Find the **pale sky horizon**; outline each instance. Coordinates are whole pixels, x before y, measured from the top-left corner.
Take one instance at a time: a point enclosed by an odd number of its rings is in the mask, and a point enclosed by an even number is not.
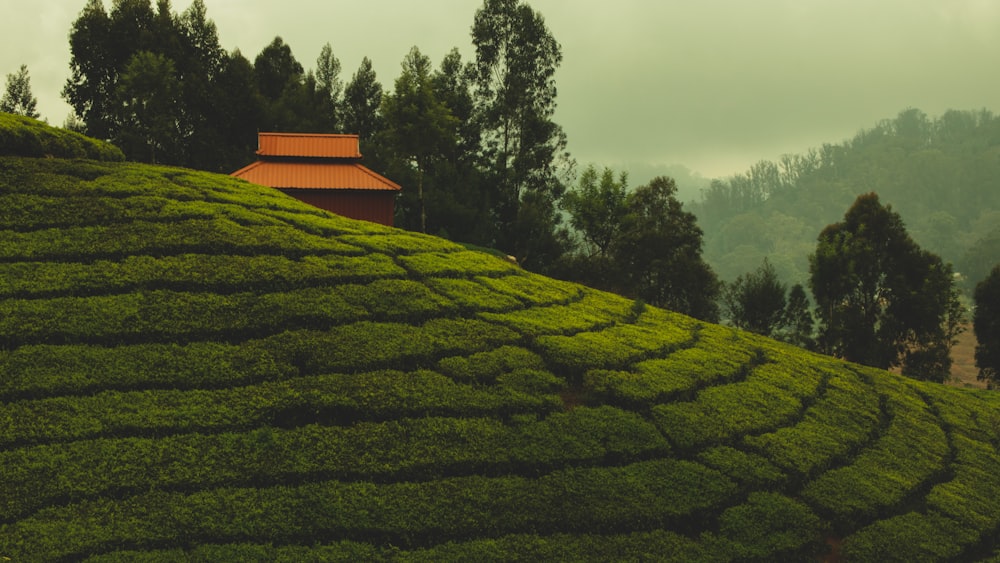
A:
[[[858,131],[913,106],[936,118],[948,109],[1000,111],[1000,2],[985,0],[747,0],[662,1],[528,0],[562,46],[563,62],[556,75],[558,108],[554,119],[567,133],[570,152],[580,165],[651,169],[681,165],[706,178],[726,177],[747,170],[754,162],[849,139]],[[474,59],[470,30],[481,1],[463,0],[283,0],[205,0],[208,15],[218,26],[220,43],[228,52],[238,48],[251,60],[276,36],[281,36],[305,68],[312,68],[323,44],[329,42],[342,65],[341,79],[348,81],[365,55],[370,58],[383,88],[391,89],[404,56],[414,44],[437,65],[454,46],[467,61]],[[71,110],[59,94],[69,74],[68,33],[86,0],[0,0],[1,78],[27,63],[40,114],[53,125],[61,125]],[[173,0],[173,10],[179,14],[190,5],[190,0]],[[632,185],[649,179],[632,177]]]

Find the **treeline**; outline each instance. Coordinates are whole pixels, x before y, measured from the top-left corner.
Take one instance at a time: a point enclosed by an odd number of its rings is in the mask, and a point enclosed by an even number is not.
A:
[[[472,31],[476,60],[464,62],[455,48],[436,66],[415,46],[403,60],[401,73],[390,89],[381,85],[367,56],[349,79],[341,77],[342,66],[329,43],[323,49],[309,71],[278,36],[251,61],[239,51],[225,52],[203,0],[195,0],[182,14],[172,13],[169,0],[114,0],[109,12],[100,0],[88,0],[70,32],[71,76],[62,92],[76,112],[66,125],[118,145],[130,160],[177,165],[227,174],[252,161],[259,131],[346,133],[359,134],[366,165],[407,187],[398,203],[397,226],[504,250],[532,269],[541,269],[565,251],[567,239],[560,231],[557,203],[573,170],[563,131],[551,118],[555,107],[554,73],[561,60],[561,47],[548,31],[541,15],[519,0],[486,0],[475,13]]]
[[[906,109],[892,119],[885,119],[840,144],[826,144],[802,154],[782,156],[778,161],[761,161],[744,173],[712,182],[692,208],[705,232],[705,259],[728,281],[758,266],[766,255],[784,281],[799,282],[808,278],[808,256],[815,246],[817,232],[832,222],[861,194],[875,192],[904,218],[908,230],[919,244],[953,264],[966,281],[967,291],[986,276],[993,264],[1000,262],[1000,162],[995,155],[1000,136],[1000,117],[986,110],[972,111],[950,110],[933,120],[918,109]]]

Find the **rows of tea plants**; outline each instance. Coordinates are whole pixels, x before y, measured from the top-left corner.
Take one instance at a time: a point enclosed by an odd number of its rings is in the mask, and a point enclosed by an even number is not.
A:
[[[0,157],[0,560],[142,560],[593,560],[740,561],[811,560],[835,543],[853,560],[970,560],[989,556],[1000,535],[1000,401],[988,394],[946,389],[855,366],[581,286],[529,274],[511,262],[444,240],[329,215],[262,187],[192,171],[132,164]]]

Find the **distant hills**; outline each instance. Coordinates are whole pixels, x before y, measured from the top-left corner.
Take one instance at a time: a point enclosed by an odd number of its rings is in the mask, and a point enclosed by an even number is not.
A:
[[[921,246],[939,255],[965,277],[968,288],[979,282],[1000,259],[1000,117],[988,111],[949,111],[933,119],[916,109],[906,109],[892,119],[887,119],[843,142],[824,145],[801,154],[785,156],[777,162],[762,161],[743,174],[713,182],[693,209],[705,233],[705,257],[722,279],[729,280],[758,267],[765,255],[787,282],[799,282],[808,279],[808,255],[815,251],[816,237],[825,225],[838,221],[859,194],[874,192],[902,216],[908,231]]]
[[[832,551],[850,561],[1000,560],[1000,395],[913,381],[579,286],[531,274],[506,261],[441,239],[333,216],[263,187],[208,173],[119,162],[113,147],[87,139],[95,153],[77,154],[78,136],[0,114],[0,558],[16,561],[467,561],[502,560],[809,561]]]

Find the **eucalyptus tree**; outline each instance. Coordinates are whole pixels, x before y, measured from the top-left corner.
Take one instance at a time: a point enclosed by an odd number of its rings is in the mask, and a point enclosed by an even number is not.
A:
[[[352,134],[358,134],[362,144],[371,141],[376,133],[381,130],[381,120],[380,109],[383,93],[382,85],[378,81],[371,61],[368,57],[364,57],[359,67],[345,87],[344,92],[344,132]]]
[[[424,177],[431,160],[442,158],[447,146],[454,144],[458,122],[443,102],[438,99],[432,78],[432,67],[430,59],[421,53],[417,47],[413,47],[402,62],[402,72],[395,82],[393,92],[384,97],[382,110],[388,142],[394,152],[410,162],[416,171],[419,224],[420,232],[427,232],[427,216],[424,194]]]
[[[539,267],[562,252],[556,231],[559,227],[557,204],[563,193],[572,165],[565,151],[566,139],[564,132],[552,119],[556,105],[555,72],[562,60],[561,47],[549,31],[541,15],[521,0],[485,0],[483,5],[475,14],[471,37],[476,51],[475,72],[477,108],[482,127],[481,151],[488,180],[494,187],[494,210],[499,232],[498,246],[516,254],[526,265]]]
[[[888,206],[883,206],[875,193],[859,196],[840,222],[828,226],[820,233],[815,253],[810,258],[810,283],[820,324],[819,344],[822,351],[859,363],[885,369],[900,366],[904,374],[923,379],[942,381],[948,377],[951,364],[950,349],[960,331],[962,312],[950,265],[944,264],[938,256],[920,248],[907,233],[901,217]]]

